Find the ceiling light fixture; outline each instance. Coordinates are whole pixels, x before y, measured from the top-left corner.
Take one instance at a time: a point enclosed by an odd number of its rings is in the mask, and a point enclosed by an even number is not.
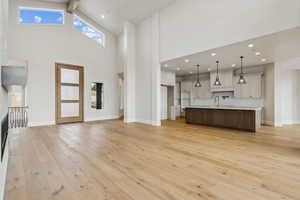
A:
[[[193,72],[188,72],[191,74],[193,74]]]
[[[200,71],[199,73],[200,69],[200,65],[199,64],[195,65],[197,66],[197,80],[195,84],[196,89],[197,88],[202,87],[201,83],[200,82]]]
[[[217,72],[216,79],[214,83],[215,86],[221,86],[222,85],[219,78],[219,61],[216,61],[217,65]]]
[[[104,19],[105,17],[105,15],[101,15],[101,18]]]
[[[211,56],[213,56],[213,57],[217,55],[216,53],[212,53]]]
[[[236,64],[232,64],[232,67],[236,67]]]
[[[260,60],[263,62],[266,62],[267,60],[268,59],[264,58]]]
[[[189,63],[189,59],[185,59],[185,63]]]
[[[208,71],[211,71],[211,68],[208,68]]]
[[[244,57],[242,56],[240,57],[241,61],[241,71],[240,76],[238,82],[238,84],[246,84],[246,81],[244,76],[243,67],[243,61]]]
[[[260,56],[262,54],[260,52],[256,52],[255,54],[256,56]]]
[[[255,46],[253,44],[249,44],[248,46],[249,48],[253,48]]]

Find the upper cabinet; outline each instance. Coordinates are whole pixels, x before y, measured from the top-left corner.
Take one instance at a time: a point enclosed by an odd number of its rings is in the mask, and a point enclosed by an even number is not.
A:
[[[175,73],[171,72],[166,72],[162,71],[161,74],[161,84],[164,85],[171,86],[175,86],[176,82],[176,77]]]
[[[218,72],[211,72],[210,75],[210,87],[212,92],[223,91],[233,91],[233,71],[231,70],[226,70],[228,71],[223,71],[219,72],[219,79],[220,77],[221,86],[215,86],[214,83],[216,79],[217,73]]]
[[[234,79],[234,97],[237,98],[261,98],[262,96],[262,73],[256,73],[252,74],[245,74],[246,84],[237,84],[239,77],[240,76],[235,76]]]

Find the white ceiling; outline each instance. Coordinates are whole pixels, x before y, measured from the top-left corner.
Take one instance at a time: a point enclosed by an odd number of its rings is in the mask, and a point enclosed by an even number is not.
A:
[[[66,3],[69,1],[67,0],[35,0],[38,1],[47,2],[60,3]]]
[[[79,10],[80,10],[101,25],[113,33],[118,34],[122,32],[124,22],[129,21],[133,23],[138,23],[155,13],[157,11],[165,7],[176,0],[80,0]],[[67,3],[69,0],[36,0],[39,1],[51,2],[60,3]],[[104,20],[102,17],[104,14]]]
[[[100,24],[105,27],[109,30],[117,34],[121,33],[124,22],[128,20],[134,23],[138,23],[140,22],[160,9],[166,6],[175,0],[81,0],[79,9],[92,18]],[[103,20],[102,15],[106,16]]]
[[[240,56],[245,56],[244,63],[245,66],[252,66],[275,62],[280,61],[288,60],[290,58],[300,57],[300,27],[289,30],[261,37],[246,41],[241,42],[223,47],[195,54],[188,56],[182,57],[175,59],[162,63],[162,71],[171,71],[176,72],[177,75],[184,75],[192,73],[196,73],[196,64],[200,64],[200,72],[208,72],[209,70],[213,71],[216,70],[216,61],[219,60],[221,69],[229,68],[233,68],[232,65],[236,64],[235,70],[240,66]],[[254,46],[252,49],[247,46],[252,43]],[[259,51],[261,54],[259,57],[254,54]],[[212,53],[216,53],[216,56],[211,56]],[[189,61],[187,64],[185,61],[187,58]],[[266,61],[262,61],[263,58],[267,59]],[[178,72],[178,67],[180,69]]]

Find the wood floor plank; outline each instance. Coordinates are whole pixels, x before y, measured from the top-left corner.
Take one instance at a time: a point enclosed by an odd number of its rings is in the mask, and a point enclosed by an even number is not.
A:
[[[173,121],[164,121],[162,127],[155,127],[137,123],[125,124],[118,120],[29,128],[13,132],[10,136],[10,154],[8,175],[6,189],[6,200],[16,200],[20,199],[31,200],[39,199],[68,200],[170,200],[195,199],[241,199],[245,200],[284,199],[295,200],[300,198],[300,126],[289,126],[281,128],[263,127],[255,134],[241,131],[185,124],[183,120]]]

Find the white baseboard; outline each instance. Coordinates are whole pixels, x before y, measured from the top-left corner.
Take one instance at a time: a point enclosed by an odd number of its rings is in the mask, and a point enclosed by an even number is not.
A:
[[[86,122],[96,121],[111,120],[120,118],[120,116],[118,115],[109,115],[107,116],[102,116],[94,118],[90,118],[83,120]]]
[[[124,118],[124,123],[134,123],[138,121],[134,118]]]
[[[137,119],[136,121],[137,123],[141,123],[153,126],[161,126],[161,125],[160,121],[156,121],[141,119]]]
[[[285,120],[281,123],[284,125],[288,125],[299,124],[300,122],[297,120]]]
[[[55,121],[50,121],[48,122],[29,122],[28,125],[30,127],[44,126],[55,125]]]
[[[152,121],[152,126],[161,126],[161,121]]]
[[[275,126],[274,125],[276,124],[272,121],[263,121],[263,125]]]
[[[97,121],[108,120],[117,119],[121,116],[117,115],[107,115],[109,116],[103,116],[94,118],[90,118],[83,120],[86,122]],[[56,124],[55,121],[51,121],[47,122],[29,122],[28,125],[30,127],[45,126],[54,125]]]
[[[152,125],[152,121],[151,120],[141,119],[137,119],[136,122],[139,123],[147,124],[148,125]]]
[[[276,123],[272,121],[263,121],[263,123],[264,125],[268,125],[277,127],[281,127],[285,125],[287,125],[300,124],[300,121],[296,120],[285,120],[281,123],[274,124]]]

